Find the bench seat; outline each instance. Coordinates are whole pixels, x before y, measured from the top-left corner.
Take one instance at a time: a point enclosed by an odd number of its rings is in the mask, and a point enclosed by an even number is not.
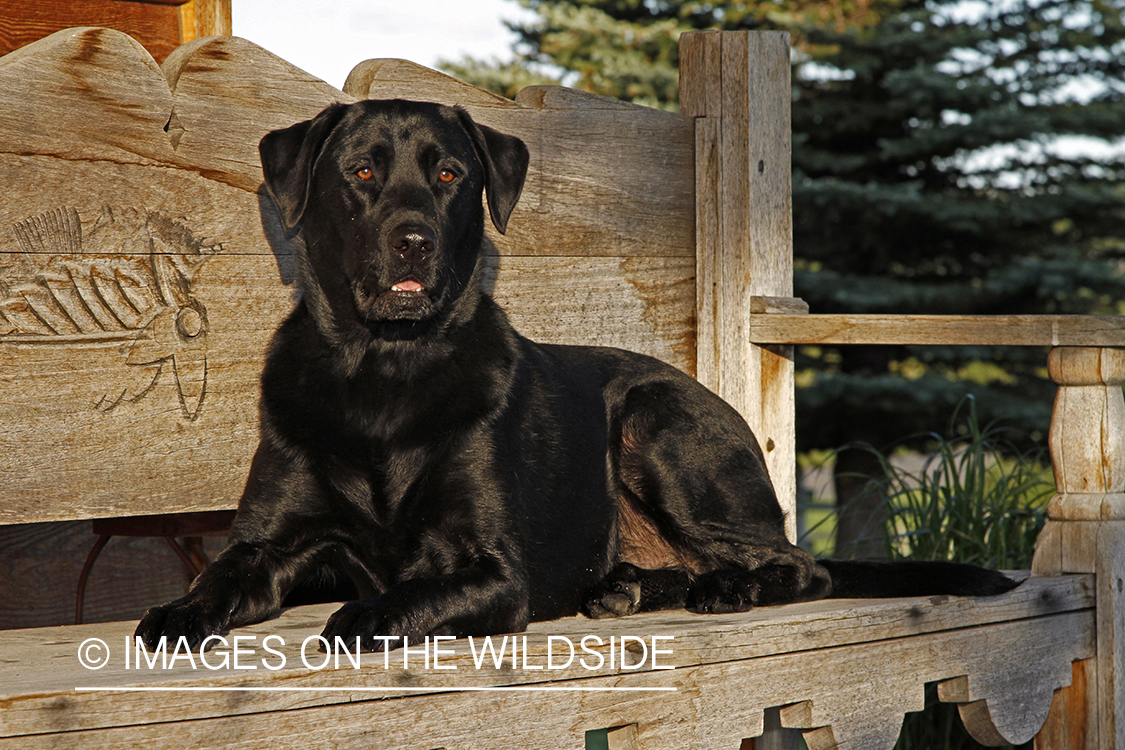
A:
[[[1092,575],[1033,577],[1007,595],[981,599],[938,597],[895,600],[832,600],[759,609],[743,614],[700,616],[681,611],[645,614],[617,620],[568,619],[534,624],[520,636],[513,667],[512,638],[493,637],[493,648],[505,654],[498,668],[479,638],[408,647],[405,668],[403,651],[363,654],[359,669],[343,654],[338,667],[310,641],[302,664],[301,643],[318,635],[335,603],[291,608],[273,620],[225,633],[226,643],[190,659],[181,651],[166,670],[158,653],[139,663],[134,648],[125,659],[135,621],[9,631],[0,643],[0,748],[272,748],[379,746],[399,748],[583,748],[585,733],[611,729],[622,747],[736,748],[771,724],[804,729],[809,747],[892,748],[905,712],[922,709],[924,684],[937,681],[941,697],[964,704],[963,713],[991,715],[998,732],[1011,742],[1027,741],[1043,723],[1055,689],[1071,684],[1072,662],[1094,656],[1094,604]],[[87,639],[105,643],[109,660],[100,670],[82,666],[80,652],[97,661],[106,653]],[[1001,643],[1021,645],[1017,650],[994,648]]]

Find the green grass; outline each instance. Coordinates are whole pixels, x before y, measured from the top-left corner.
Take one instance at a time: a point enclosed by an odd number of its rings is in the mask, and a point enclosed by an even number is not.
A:
[[[959,437],[949,438],[933,435],[934,450],[918,472],[906,471],[879,454],[886,475],[883,490],[887,498],[888,521],[883,530],[889,557],[965,562],[1000,569],[1024,569],[1030,567],[1036,539],[1045,521],[1047,504],[1055,490],[1053,475],[1042,451],[1019,451],[1012,431],[996,423],[980,426],[972,398],[966,399],[954,414],[950,432]]]
[[[886,476],[876,489],[886,498],[887,521],[883,530],[887,557],[966,562],[999,569],[1029,569],[1035,543],[1046,517],[1046,506],[1055,489],[1053,476],[1044,451],[1019,450],[1020,436],[998,423],[980,424],[973,399],[969,397],[956,408],[946,435],[927,434],[928,456],[918,470],[907,470],[889,457],[894,451],[880,452],[869,446],[850,445],[875,452]],[[955,705],[937,703],[932,686],[927,689],[927,710],[907,715],[896,750],[975,750],[982,747],[964,732]],[[814,516],[806,517],[806,545],[813,539],[818,553],[828,546],[823,538],[835,527],[835,519],[820,506],[813,506]]]

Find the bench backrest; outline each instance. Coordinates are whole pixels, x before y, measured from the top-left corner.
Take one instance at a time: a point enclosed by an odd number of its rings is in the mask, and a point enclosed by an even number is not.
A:
[[[481,122],[524,138],[532,151],[531,175],[505,237],[495,236],[489,282],[521,331],[539,340],[624,346],[660,357],[692,374],[696,373],[696,136],[693,118],[551,87],[528,88],[514,103],[404,61],[371,61],[356,68],[342,93],[242,39],[219,37],[191,42],[172,54],[161,69],[131,37],[104,29],[65,30],[0,59],[0,176],[4,189],[0,214],[0,524],[234,508],[257,442],[257,389],[263,353],[274,329],[293,305],[293,248],[263,191],[256,144],[265,132],[308,118],[333,101],[400,97],[463,105]]]

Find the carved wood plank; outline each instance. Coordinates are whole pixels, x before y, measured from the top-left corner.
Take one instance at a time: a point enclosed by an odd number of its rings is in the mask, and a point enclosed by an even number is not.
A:
[[[797,344],[943,345],[1004,346],[1125,346],[1125,316],[1002,316],[838,314],[781,315],[752,315],[749,326],[749,339],[762,344],[790,343]]]
[[[7,458],[0,524],[233,507],[240,493],[257,440],[257,390],[262,358],[276,325],[289,310],[291,297],[274,256],[225,253],[231,242],[221,241],[222,251],[194,257],[200,265],[190,279],[190,298],[177,305],[163,303],[151,257],[139,254],[103,259],[97,252],[104,238],[126,236],[147,248],[154,212],[97,225],[82,236],[88,253],[0,254],[0,265],[32,267],[14,293],[0,305],[0,446]],[[687,369],[691,367],[691,271],[685,264],[637,259],[572,259],[565,265],[532,258],[509,258],[496,286],[497,296],[527,335],[560,343],[599,343],[646,351]]]
[[[64,30],[0,58],[0,130],[4,135],[4,156],[44,154],[72,161],[88,160],[111,164],[166,164],[173,154],[164,128],[173,109],[166,81],[153,60],[134,39],[107,29],[88,28]]]
[[[267,132],[310,118],[332,103],[354,101],[335,88],[248,41],[235,37],[210,37],[185,44],[170,55],[162,67],[175,98],[174,117],[169,123],[169,136],[174,142],[179,165],[205,176],[256,194],[263,184],[257,145]]]

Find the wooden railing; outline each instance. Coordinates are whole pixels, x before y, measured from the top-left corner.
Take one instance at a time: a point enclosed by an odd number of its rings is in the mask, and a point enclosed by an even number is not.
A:
[[[1058,387],[1048,439],[1057,490],[1048,507],[1048,522],[1039,539],[1033,566],[1033,574],[1094,573],[1096,582],[1097,624],[1096,658],[1075,666],[1077,678],[1044,731],[1039,747],[1125,747],[1125,568],[1125,399],[1121,388],[1125,380],[1125,316],[988,316],[792,314],[804,305],[798,300],[759,299],[750,320],[750,339],[758,345],[864,345],[1027,346],[1050,347],[1047,372]],[[962,715],[969,727],[976,719],[962,706]],[[986,742],[987,729],[977,737],[982,743]]]

